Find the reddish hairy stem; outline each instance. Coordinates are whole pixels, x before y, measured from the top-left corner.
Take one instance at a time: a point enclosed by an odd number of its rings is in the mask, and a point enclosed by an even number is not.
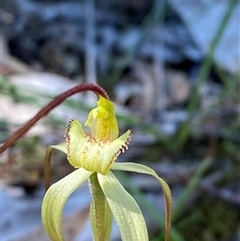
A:
[[[91,91],[108,99],[109,99],[108,95],[107,94],[104,89],[103,90],[100,86],[90,83],[85,83],[76,86],[61,94],[56,97],[45,106],[33,117],[24,125],[10,136],[0,148],[0,154],[2,154],[5,150],[11,146],[27,132],[33,125],[43,117],[47,115],[53,109],[60,104],[69,97],[77,93],[85,91]]]

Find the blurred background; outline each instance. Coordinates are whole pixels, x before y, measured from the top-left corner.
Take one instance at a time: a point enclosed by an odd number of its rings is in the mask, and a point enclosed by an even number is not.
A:
[[[240,241],[240,26],[240,0],[140,0],[136,1],[118,0],[0,0],[0,42],[1,106],[0,141],[2,142],[56,95],[80,83],[88,82],[97,83],[106,89],[116,106],[121,134],[127,129],[134,131],[129,150],[119,157],[118,161],[132,161],[145,164],[153,168],[171,187],[173,199],[172,241]],[[95,105],[96,97],[89,93],[72,96],[31,129],[25,136],[2,155],[0,163],[1,167],[0,241],[45,241],[49,240],[42,228],[40,214],[41,203],[44,193],[44,169],[43,162],[47,145],[63,142],[65,126],[71,118],[75,117],[84,123],[90,109]],[[145,216],[151,241],[164,241],[164,209],[162,192],[158,182],[151,177],[128,173],[116,173],[124,186],[137,200]],[[66,241],[92,240],[88,214],[90,195],[86,184],[71,196],[66,206],[63,224]],[[52,183],[74,170],[61,153],[56,152],[52,161]],[[112,234],[112,240],[121,240],[115,224]]]

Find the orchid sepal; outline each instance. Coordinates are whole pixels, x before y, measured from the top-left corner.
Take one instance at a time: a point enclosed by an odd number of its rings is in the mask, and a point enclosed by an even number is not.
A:
[[[53,145],[49,146],[51,147],[58,150],[63,152],[66,153],[67,153],[67,143],[65,142],[63,143],[61,143],[57,145]]]
[[[134,199],[124,188],[115,176],[110,170],[107,175],[103,175],[99,173],[97,174],[100,185],[105,195],[111,210],[118,226],[121,236],[121,240],[126,241],[148,241],[148,234],[146,224],[141,211],[139,207]]]
[[[41,213],[43,225],[50,238],[54,241],[64,241],[62,230],[62,221],[63,209],[66,202],[68,198],[83,182],[87,180],[92,173],[82,168],[80,168],[71,173],[52,185],[47,191],[44,197],[42,204],[42,209]]]
[[[161,178],[160,178],[154,170],[146,166],[141,164],[128,162],[122,163],[116,163],[116,162],[112,165],[111,169],[114,170],[127,171],[134,172],[151,175],[157,179],[160,183],[163,191],[165,203],[165,216],[166,214],[165,222],[165,226],[166,230],[165,235],[165,241],[169,241],[170,239],[171,224],[172,210],[172,201],[171,192],[169,187],[167,183]]]

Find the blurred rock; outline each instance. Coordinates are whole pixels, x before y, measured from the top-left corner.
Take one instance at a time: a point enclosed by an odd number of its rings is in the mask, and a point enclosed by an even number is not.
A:
[[[194,42],[193,39],[182,20],[176,15],[174,15],[171,11],[168,13],[166,13],[167,17],[163,24],[158,24],[154,27],[149,30],[146,35],[143,36],[143,40],[141,40],[141,44],[136,54],[138,56],[143,59],[152,59],[154,52],[153,48],[153,44],[157,42],[159,45],[157,54],[159,58],[171,64],[181,64],[184,60],[188,59],[194,62],[200,62],[204,57],[203,53]]]
[[[209,51],[210,45],[214,38],[219,28],[222,23],[224,15],[227,12],[232,1],[228,1],[222,0],[217,1],[213,0],[209,1],[203,0],[199,1],[183,0],[178,1],[170,0],[169,2],[174,10],[180,16],[188,30],[191,36],[194,40],[200,50],[206,55]],[[224,69],[233,74],[238,72],[240,67],[240,57],[239,44],[240,40],[239,29],[240,4],[238,0],[234,2],[238,2],[235,7],[230,17],[230,19],[223,33],[221,40],[220,40],[215,53],[214,56],[216,63]]]
[[[161,80],[156,79],[154,71],[154,64],[147,64],[139,61],[134,63],[131,67],[131,71],[127,75],[123,77],[117,85],[115,91],[116,101],[121,104],[125,105],[134,110],[134,109],[139,112],[148,113],[156,109],[160,109],[157,105],[156,97],[160,91],[155,83]],[[167,69],[163,74],[165,86],[164,85],[167,101],[166,99],[167,108],[170,109],[175,107],[180,106],[187,102],[190,96],[191,90],[190,82],[184,72],[173,70]]]
[[[25,73],[30,70],[30,67],[25,64],[21,61],[15,58],[9,54],[9,50],[7,45],[6,40],[2,34],[0,34],[0,47],[1,51],[0,66],[0,74],[4,76],[7,76],[11,74],[20,73]]]
[[[15,104],[11,97],[7,96],[2,96],[1,98],[1,102],[3,103],[1,111],[2,111],[2,118],[7,121],[7,122],[17,126],[21,126],[23,124],[32,117],[38,112],[39,108],[30,104],[19,103]],[[33,135],[45,134],[48,132],[48,128],[44,125],[40,123],[36,125],[28,132],[28,135],[32,136]],[[11,126],[10,130],[13,131]],[[17,112],[17,117],[16,115]]]
[[[44,193],[44,189],[39,189],[35,196],[30,198],[22,195],[17,197],[11,196],[10,192],[12,188],[7,186],[3,186],[5,187],[0,189],[0,194],[2,198],[2,202],[0,203],[1,215],[0,226],[2,238],[1,241],[28,241],[45,241],[49,240],[43,228],[40,228],[41,224],[41,204]],[[72,240],[75,235],[82,229],[83,229],[85,224],[88,219],[88,207],[90,196],[85,192],[89,193],[87,190],[87,185],[83,185],[83,186],[73,193],[67,202],[64,212],[65,216],[63,220],[64,226],[64,232],[68,240]]]
[[[221,1],[215,6],[204,3],[197,8],[186,1],[170,1],[171,5],[164,10],[164,20],[160,24],[161,10],[156,17],[156,10],[153,6],[153,1],[142,1],[135,4],[120,1],[108,2],[96,2],[96,11],[95,28],[96,36],[95,45],[97,53],[96,62],[98,73],[106,75],[114,68],[121,66],[127,67],[132,57],[145,60],[153,59],[155,55],[162,60],[170,64],[180,65],[187,60],[193,63],[200,63],[206,55],[210,43],[214,35],[220,18],[229,5]],[[78,1],[40,1],[26,0],[20,1],[12,0],[10,1],[1,1],[0,9],[5,17],[0,19],[1,25],[12,54],[27,63],[32,64],[40,63],[46,69],[73,78],[83,74],[86,48],[85,17],[84,11],[85,5]],[[239,61],[237,27],[237,9],[236,9],[216,53],[216,62],[234,74],[239,68]],[[158,45],[156,52],[153,47],[154,43]],[[145,21],[149,12],[147,28]],[[204,9],[204,15],[199,9]],[[129,55],[126,61],[125,56]],[[197,19],[198,14],[202,14]]]
[[[75,239],[80,231],[80,234],[82,231],[86,229],[86,224],[89,218],[89,206],[85,207],[87,208],[81,208],[81,209],[74,212],[73,214],[69,215],[63,219],[63,231],[65,239],[66,240],[75,240]],[[23,238],[19,238],[11,240],[13,241],[50,241],[50,239],[47,234],[43,227],[39,227],[34,231],[29,234]],[[90,231],[90,236],[91,234],[91,229]]]
[[[27,73],[17,74],[9,76],[7,81],[11,84],[16,88],[18,92],[23,94],[29,98],[34,98],[31,102],[27,103],[20,100],[19,102],[15,103],[11,96],[2,95],[2,103],[5,103],[2,107],[2,118],[11,123],[20,126],[32,117],[45,105],[53,98],[59,94],[77,85],[76,84],[63,77],[59,75],[47,73],[39,72],[29,72]],[[69,120],[74,117],[80,119],[81,121],[85,121],[86,115],[84,112],[80,113],[76,110],[74,110],[63,105],[61,105],[55,109],[51,112],[54,116],[67,122]],[[28,133],[28,135],[44,135],[50,130],[42,122],[34,126]],[[88,105],[88,100],[82,95],[75,95],[70,98],[70,100],[83,101]],[[16,113],[18,113],[18,118],[16,118]]]
[[[129,3],[125,1],[97,2],[95,25],[96,38],[95,42],[97,51],[96,64],[99,74],[108,74],[111,69],[126,64],[125,55],[131,52],[129,59],[133,57],[145,60],[153,59],[155,55],[162,60],[170,64],[180,65],[186,60],[196,63],[200,63],[208,52],[209,47],[218,27],[219,21],[227,10],[228,2],[221,1],[216,4],[212,1],[208,2],[200,1],[197,6],[186,0],[180,1],[170,1],[170,5],[164,11],[164,21],[161,23],[155,19],[160,18],[160,12],[156,17],[153,6],[153,1],[143,1],[136,3]],[[77,1],[40,1],[26,0],[20,1],[13,0],[9,1],[1,1],[0,9],[4,15],[0,20],[4,35],[10,47],[11,53],[27,63],[32,64],[38,62],[46,69],[73,78],[83,74],[86,43],[84,4]],[[233,13],[217,49],[215,56],[216,62],[231,73],[236,73],[239,69],[239,56],[238,15],[240,3],[238,4]],[[146,17],[149,12],[148,27],[145,29],[144,22]],[[156,52],[152,46],[157,43],[159,45]]]

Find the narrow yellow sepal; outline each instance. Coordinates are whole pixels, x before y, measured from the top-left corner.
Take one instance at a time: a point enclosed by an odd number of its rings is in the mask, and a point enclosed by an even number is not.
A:
[[[144,165],[136,163],[127,162],[125,163],[114,163],[111,168],[112,169],[124,171],[139,172],[137,173],[148,174],[154,176],[160,183],[163,191],[165,202],[165,216],[166,214],[165,223],[166,230],[165,235],[165,241],[170,241],[171,222],[172,214],[172,201],[171,192],[169,187],[167,183],[161,178],[160,178],[154,170]]]
[[[110,170],[105,176],[98,173],[97,175],[98,177],[99,183],[105,195],[111,210],[118,226],[121,236],[121,241],[149,241],[148,233],[145,221],[142,213],[138,205],[134,199],[124,188],[118,180]]]
[[[81,168],[71,173],[62,179],[52,185],[47,191],[44,197],[42,204],[42,210],[41,212],[43,225],[45,229],[52,241],[64,241],[62,230],[62,221],[63,209],[66,202],[69,196],[86,180],[87,180],[92,173]]]

